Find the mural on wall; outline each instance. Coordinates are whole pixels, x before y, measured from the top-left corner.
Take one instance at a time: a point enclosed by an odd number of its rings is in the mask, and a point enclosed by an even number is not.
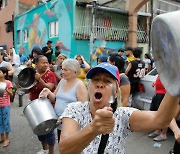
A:
[[[43,39],[46,33],[46,27],[44,26],[41,27],[41,30],[39,25],[40,23],[40,15],[35,13],[33,17],[32,25],[28,26],[30,27],[29,37],[28,44],[28,49],[32,49],[33,46],[43,46],[44,44],[44,43]]]
[[[56,15],[54,14],[56,13],[51,10],[54,8],[58,1],[56,0],[54,2],[53,1],[51,5],[49,9],[46,2],[45,6],[46,8],[46,9],[44,13],[45,14],[49,15],[50,16]]]
[[[64,50],[68,52],[71,52],[71,50],[65,47],[62,41],[58,40],[57,40],[54,46],[57,47],[58,46],[60,50]]]
[[[16,47],[16,51],[21,52],[26,56],[28,56],[31,52],[31,51],[34,46],[38,46],[41,48],[46,45],[47,40],[49,39],[53,41],[54,47],[58,45],[64,51],[69,53],[71,51],[68,47],[63,44],[65,41],[60,38],[60,34],[61,36],[63,34],[60,32],[65,30],[58,26],[59,32],[59,36],[49,38],[49,22],[58,20],[59,23],[63,23],[60,17],[62,17],[62,10],[59,9],[60,4],[62,8],[63,4],[65,6],[64,2],[56,0],[54,0],[44,4],[44,5],[39,6],[24,14],[19,16],[16,20],[16,24],[15,31],[20,31],[20,32],[16,37]],[[18,40],[20,36],[21,40],[24,36],[23,32],[26,28],[28,31],[28,41],[20,40],[20,43]],[[68,42],[66,41],[66,43],[70,43]],[[64,20],[64,21],[68,22],[65,20]]]
[[[107,42],[104,40],[103,39],[100,45],[101,46],[96,46],[96,43],[95,45],[95,49],[92,55],[92,58],[93,60],[97,60],[98,57],[102,55],[108,56],[109,54],[114,53],[119,49],[106,48],[108,47],[106,47]]]
[[[33,47],[38,46],[41,48],[46,45],[47,40],[53,41],[53,47],[58,46],[67,57],[73,57],[77,54],[83,55],[88,62],[90,58],[89,40],[82,40],[73,38],[74,22],[74,7],[73,0],[63,0],[59,1],[55,0],[52,0],[43,5],[38,6],[30,11],[15,18],[16,25],[15,29],[16,33],[19,29],[21,32],[21,38],[23,38],[23,30],[26,29],[28,30],[28,41],[24,42],[21,40],[19,44],[17,43],[16,44],[16,51],[21,52],[26,56],[30,54]],[[94,47],[92,55],[93,62],[96,66],[97,58],[101,55],[109,55],[110,53],[117,52],[118,49],[124,47],[124,42],[116,41],[111,41],[95,40],[93,44]],[[58,21],[58,36],[49,37],[49,23],[54,21]],[[110,18],[106,18],[103,23],[105,27],[110,28],[112,27]],[[17,33],[15,37],[16,42],[17,42],[18,38]]]
[[[97,58],[102,55],[107,56],[107,57],[112,53],[117,53],[119,48],[124,48],[125,45],[124,42],[116,42],[101,40],[97,40],[94,42],[94,46],[93,50],[94,48],[92,55],[92,66],[95,66],[97,63]]]

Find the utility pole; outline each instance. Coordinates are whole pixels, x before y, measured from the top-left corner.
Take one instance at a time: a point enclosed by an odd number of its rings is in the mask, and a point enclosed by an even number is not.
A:
[[[151,47],[152,49],[151,35],[151,27],[154,16],[153,15],[154,13],[153,8],[154,10],[153,5],[154,5],[153,0],[150,1],[151,11],[150,9],[151,13],[150,21],[149,30],[149,52],[152,52],[151,49],[152,51]]]
[[[92,23],[91,27],[90,42],[90,67],[92,64],[92,60],[93,56],[92,58],[93,53],[93,49],[94,35],[95,31],[94,33],[95,22],[96,12],[97,0],[93,0],[92,5],[92,10],[91,8],[92,16]]]

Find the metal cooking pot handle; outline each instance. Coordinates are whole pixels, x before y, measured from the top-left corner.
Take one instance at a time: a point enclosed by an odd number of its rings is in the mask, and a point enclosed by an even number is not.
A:
[[[59,126],[62,122],[60,123],[55,122],[57,123],[53,125],[52,124],[51,128],[47,128],[47,130],[46,131],[54,129]],[[57,121],[58,121],[58,120],[57,119]]]

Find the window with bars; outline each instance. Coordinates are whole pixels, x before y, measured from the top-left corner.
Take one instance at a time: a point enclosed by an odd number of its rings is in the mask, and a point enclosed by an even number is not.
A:
[[[94,27],[92,27],[92,16],[91,9],[78,7],[75,12],[74,23],[74,38],[80,40],[85,40],[90,39],[93,30],[93,37],[95,40],[118,41],[127,41],[128,39],[128,16],[122,15],[123,14],[114,13],[100,10],[96,10]],[[141,17],[138,23],[138,32],[137,34],[138,38],[138,42],[146,42],[149,40],[147,31],[146,18],[147,17]]]
[[[59,33],[58,30],[58,20],[56,21],[50,22],[49,25],[49,33],[50,37],[57,37]]]
[[[97,12],[96,10],[94,27],[92,27],[92,14],[90,9],[77,9],[77,11],[75,11],[75,15],[74,35],[75,39],[89,39],[93,28],[94,35],[94,39],[107,40],[127,40],[128,32],[128,22],[124,16],[116,13],[112,13],[100,11],[99,9]]]
[[[20,42],[21,40],[21,33],[20,32],[22,31],[18,30],[17,33],[17,44],[18,44],[22,43]]]
[[[24,30],[23,33],[23,42],[28,42],[28,30]]]

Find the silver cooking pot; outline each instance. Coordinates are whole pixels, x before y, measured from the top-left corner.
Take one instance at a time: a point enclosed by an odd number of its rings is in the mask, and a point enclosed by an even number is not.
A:
[[[14,73],[13,77],[13,81],[16,85],[16,86],[21,88],[24,89],[29,89],[33,87],[35,82],[35,72],[34,68],[30,67],[28,67],[25,65],[21,65],[19,68],[18,66]]]
[[[6,87],[6,83],[2,82],[0,82],[0,97],[3,97]]]
[[[36,99],[31,102],[25,107],[23,112],[27,119],[29,124],[31,127],[34,133],[34,134],[39,135],[43,135],[47,134],[56,128],[59,125],[56,125],[57,119],[58,118],[51,103],[49,99],[45,98],[39,98],[37,99]]]
[[[174,11],[176,12],[165,13],[157,16],[154,20],[152,26],[151,36],[152,38],[152,46],[155,62],[156,67],[159,75],[164,86],[168,93],[173,96],[180,96],[180,45],[180,11]]]

